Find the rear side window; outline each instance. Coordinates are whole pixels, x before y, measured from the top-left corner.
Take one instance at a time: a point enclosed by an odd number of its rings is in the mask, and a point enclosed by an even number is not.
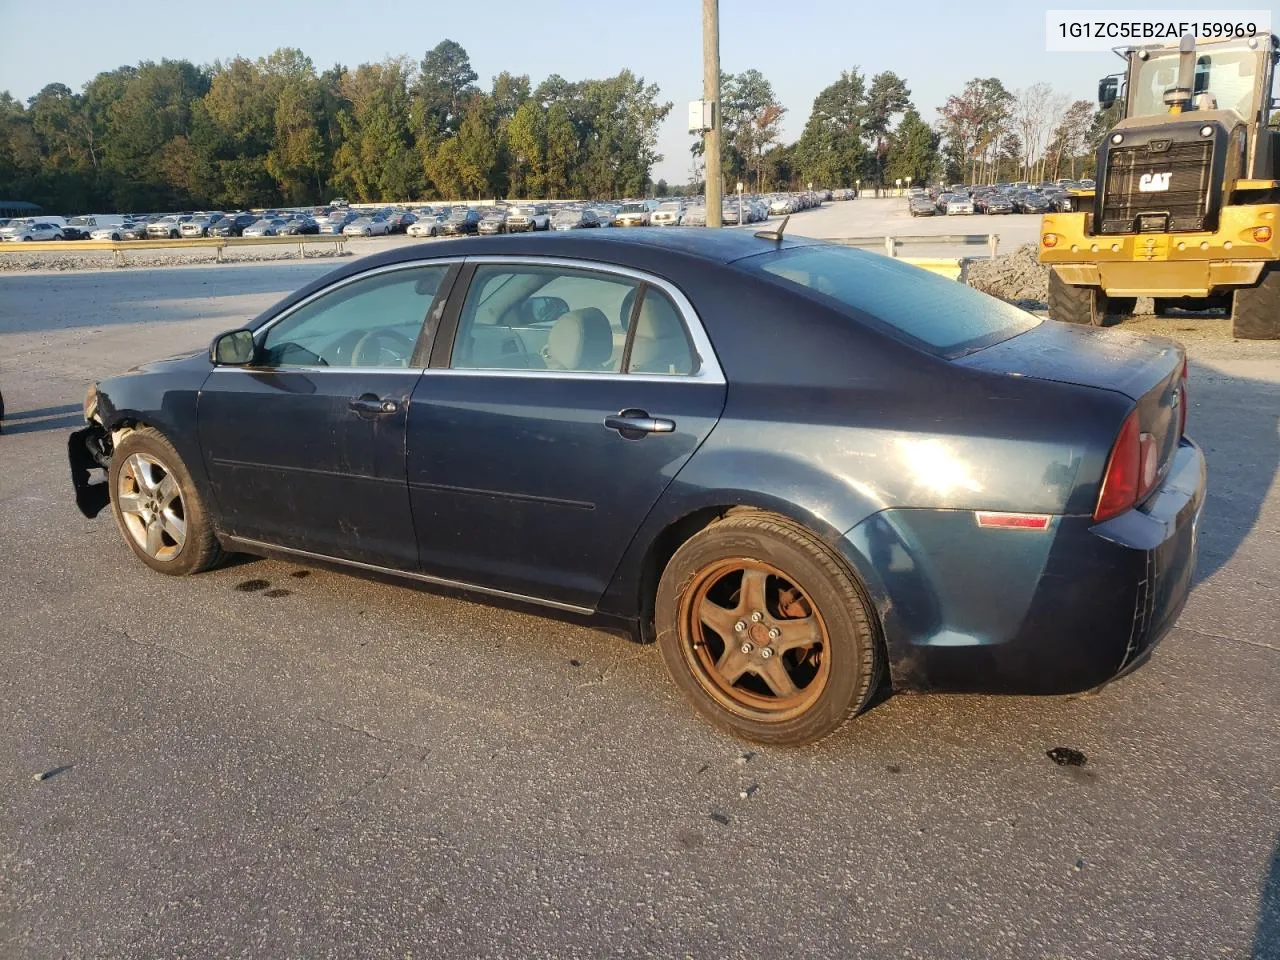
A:
[[[739,261],[738,266],[811,291],[862,313],[931,352],[945,356],[954,356],[1005,340],[1040,324],[1039,318],[960,283],[883,256],[832,245],[821,245],[767,253]]]

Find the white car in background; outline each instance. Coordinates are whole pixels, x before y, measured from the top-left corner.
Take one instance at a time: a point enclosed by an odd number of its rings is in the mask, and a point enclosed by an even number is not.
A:
[[[657,206],[655,202],[648,200],[628,201],[623,203],[615,215],[613,221],[614,226],[622,227],[633,226],[650,226],[652,213]]]
[[[11,242],[53,241],[63,239],[63,233],[60,225],[46,221],[33,221],[14,228],[12,223],[4,229],[3,234],[0,239]]]
[[[679,225],[683,217],[683,204],[677,201],[667,201],[660,204],[656,210],[652,212],[650,223],[655,226],[668,226]]]
[[[440,216],[435,214],[423,214],[413,223],[409,225],[406,231],[407,235],[418,238],[434,237],[439,235]]]
[[[971,197],[959,195],[954,195],[946,202],[945,215],[973,215],[975,211],[974,203]]]
[[[507,217],[505,222],[506,232],[528,232],[549,230],[551,225],[551,216],[546,207],[541,205],[520,204],[509,208]]]
[[[344,236],[369,236],[389,234],[391,229],[388,221],[380,215],[372,217],[361,217],[345,225],[342,231]]]

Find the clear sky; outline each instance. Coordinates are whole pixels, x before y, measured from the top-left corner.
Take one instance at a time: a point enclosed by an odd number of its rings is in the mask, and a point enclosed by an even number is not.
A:
[[[660,133],[659,150],[666,156],[653,173],[674,183],[688,179],[687,101],[701,96],[701,0],[257,0],[0,0],[0,88],[25,101],[48,82],[62,82],[77,90],[98,72],[145,59],[184,58],[200,64],[238,56],[256,58],[282,46],[300,47],[320,69],[407,54],[417,59],[445,37],[465,46],[483,85],[501,70],[529,74],[534,84],[554,72],[571,80],[609,76],[625,66],[657,85],[674,106]],[[906,80],[917,108],[928,122],[936,120],[936,108],[974,76],[997,76],[1012,90],[1043,80],[1073,98],[1094,98],[1097,79],[1121,65],[1111,53],[1045,53],[1045,10],[1108,7],[1107,1],[919,0],[909,3],[850,0],[720,0],[722,69],[732,73],[755,67],[769,78],[787,112],[782,126],[785,142],[799,137],[817,92],[855,65],[867,75],[892,69]],[[1196,7],[1137,0],[1125,0],[1125,8],[1172,11]],[[1266,8],[1268,4],[1238,0],[1231,7]],[[1221,8],[1225,0],[1203,1],[1198,10]]]

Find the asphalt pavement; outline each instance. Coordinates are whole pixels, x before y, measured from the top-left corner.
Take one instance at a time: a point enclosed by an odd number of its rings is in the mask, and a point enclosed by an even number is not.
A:
[[[1211,472],[1196,586],[1183,616],[1148,666],[1090,699],[894,696],[818,747],[790,751],[743,746],[699,722],[665,678],[657,651],[611,634],[440,594],[277,562],[247,559],[193,579],[167,579],[135,562],[107,514],[88,521],[74,509],[64,444],[89,379],[202,344],[331,266],[313,262],[0,276],[0,384],[8,410],[0,443],[0,793],[0,955],[8,957],[471,957],[1250,958],[1280,959],[1280,495],[1280,344],[1231,342],[1216,321],[1177,320],[1192,355],[1190,431],[1205,447]],[[1047,754],[1060,746],[1083,754],[1083,765],[1059,765]]]

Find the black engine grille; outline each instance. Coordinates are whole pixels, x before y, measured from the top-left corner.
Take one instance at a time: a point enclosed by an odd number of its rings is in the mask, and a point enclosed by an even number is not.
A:
[[[1107,171],[1104,186],[1100,232],[1104,234],[1143,232],[1190,232],[1206,229],[1206,217],[1212,166],[1213,141],[1207,137],[1192,142],[1170,143],[1163,152],[1154,152],[1145,144],[1112,148],[1107,156]],[[1145,192],[1139,189],[1143,175],[1169,174],[1167,190]]]

